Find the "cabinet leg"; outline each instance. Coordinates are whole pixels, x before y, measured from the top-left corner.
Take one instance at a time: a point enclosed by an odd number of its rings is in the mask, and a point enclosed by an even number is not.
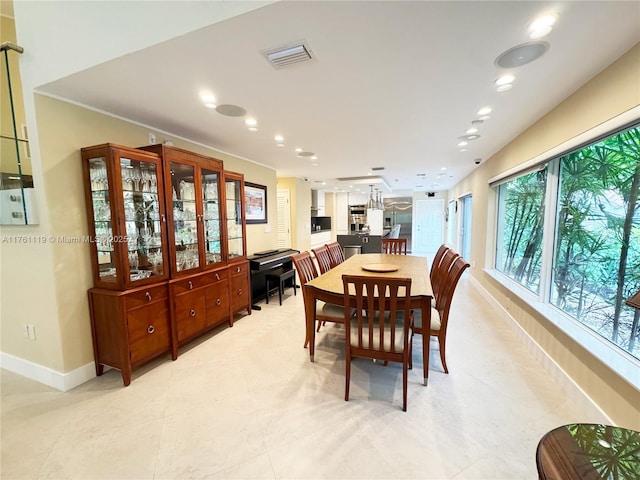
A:
[[[103,365],[98,362],[96,362],[96,375],[99,376],[103,375],[104,371],[104,365]]]
[[[131,370],[129,369],[122,369],[122,376],[124,385],[126,386],[130,385],[131,381]]]

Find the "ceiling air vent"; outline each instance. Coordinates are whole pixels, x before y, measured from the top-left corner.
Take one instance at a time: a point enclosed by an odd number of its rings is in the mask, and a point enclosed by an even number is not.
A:
[[[277,69],[286,68],[312,59],[311,50],[303,41],[284,46],[262,51],[262,53],[273,67]]]

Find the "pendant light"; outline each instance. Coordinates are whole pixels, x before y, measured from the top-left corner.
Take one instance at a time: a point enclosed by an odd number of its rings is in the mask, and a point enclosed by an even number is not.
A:
[[[375,202],[373,196],[373,185],[370,185],[370,190],[371,188],[370,194],[370,198],[367,204],[367,208],[370,209],[375,209]]]

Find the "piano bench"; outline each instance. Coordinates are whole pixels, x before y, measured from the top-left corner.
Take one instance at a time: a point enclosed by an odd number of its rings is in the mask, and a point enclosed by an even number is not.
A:
[[[278,269],[265,275],[266,287],[266,302],[268,305],[270,291],[275,287],[272,285],[277,285],[279,296],[279,304],[282,305],[282,296],[285,286],[285,282],[289,279],[293,279],[292,284],[294,291],[294,295],[296,295],[296,275],[295,270],[292,268],[288,270]]]

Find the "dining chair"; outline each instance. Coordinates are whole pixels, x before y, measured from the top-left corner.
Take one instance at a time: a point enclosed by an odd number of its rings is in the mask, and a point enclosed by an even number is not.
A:
[[[407,383],[408,371],[411,355],[411,316],[409,300],[411,287],[411,278],[402,278],[343,275],[344,304],[351,306],[353,310],[349,313],[345,313],[345,332],[346,368],[345,401],[349,401],[349,390],[352,358],[364,358],[402,363],[403,379],[403,411],[407,410]]]
[[[445,244],[442,244],[438,249],[435,255],[431,264],[430,271],[430,279],[432,279],[435,271],[447,250],[449,250],[451,247]]]
[[[470,265],[463,257],[457,256],[454,260],[448,272],[436,302],[436,307],[431,309],[431,327],[428,335],[437,337],[440,351],[440,357],[444,372],[448,374],[448,368],[446,362],[446,339],[450,310],[453,297],[456,287],[460,278],[464,272]],[[413,310],[413,324],[412,333],[424,335],[420,310]]]
[[[302,288],[303,298],[307,295],[304,285],[311,280],[317,277],[318,273],[312,258],[309,253],[305,251],[291,256],[299,277]],[[320,301],[316,301],[316,316],[314,321],[317,321],[319,326],[324,322],[344,323],[345,313],[345,309],[341,306]],[[309,339],[305,339],[304,347],[307,347]]]
[[[381,240],[382,244],[382,253],[391,254],[400,254],[407,255],[407,238],[384,238]]]
[[[445,282],[450,268],[453,263],[460,255],[450,247],[444,254],[430,279],[434,296],[432,306],[436,306],[437,299],[440,293],[441,285]]]
[[[325,273],[331,269],[331,256],[327,246],[324,245],[317,248],[311,250],[315,257],[319,268],[320,274]]]
[[[326,245],[330,253],[331,259],[331,266],[332,268],[341,263],[345,261],[345,255],[343,250],[341,246],[338,242],[327,243]]]

